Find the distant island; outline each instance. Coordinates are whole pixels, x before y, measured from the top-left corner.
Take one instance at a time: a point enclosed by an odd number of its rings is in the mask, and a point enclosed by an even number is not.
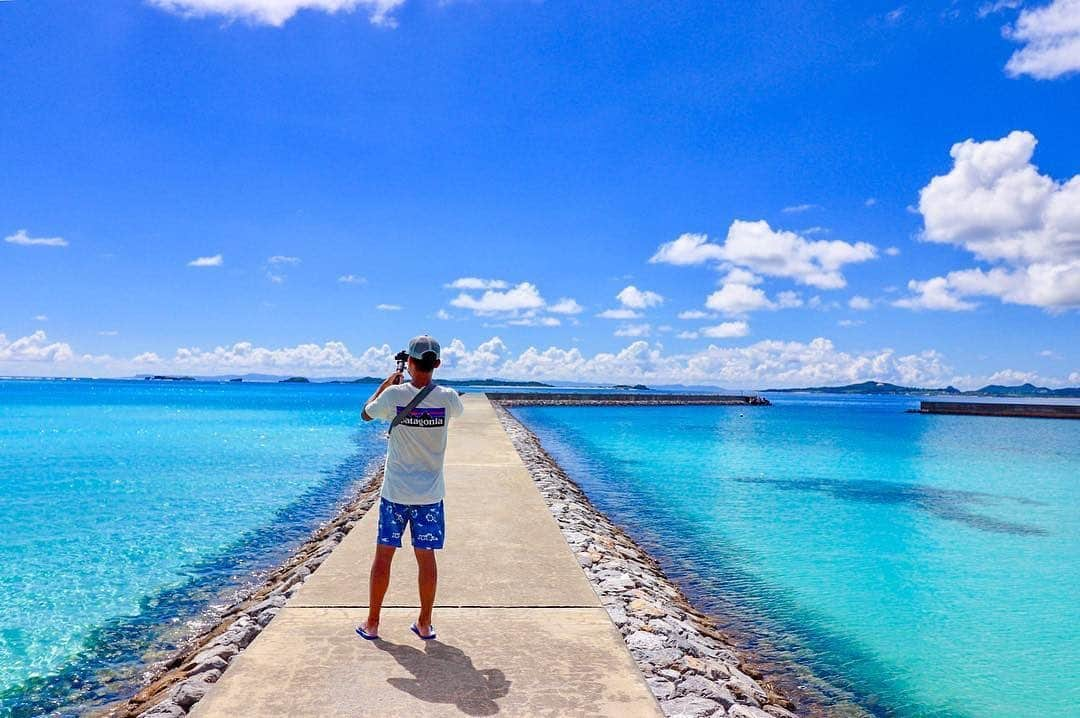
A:
[[[295,376],[280,380],[279,383],[310,383],[310,380],[308,378],[300,376]]]
[[[635,390],[649,390],[648,386],[642,384],[630,385],[619,384],[617,385],[613,385],[612,389]]]
[[[976,390],[962,391],[952,386],[933,388],[908,387],[884,382],[868,381],[849,385],[778,389],[766,389],[767,393],[804,393],[837,394],[900,395],[938,396],[1042,397],[1053,398],[1080,398],[1080,387],[1069,387],[1057,389],[1036,386],[1030,383],[1015,386],[995,385],[988,385]]]
[[[195,381],[195,378],[191,376],[163,375],[142,375],[138,377],[148,381]]]

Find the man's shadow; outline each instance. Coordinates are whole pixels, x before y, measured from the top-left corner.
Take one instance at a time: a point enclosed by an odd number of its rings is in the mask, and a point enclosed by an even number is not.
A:
[[[496,700],[504,697],[508,694],[511,683],[498,668],[476,670],[471,658],[458,648],[435,640],[425,642],[423,652],[414,646],[379,640],[374,642],[378,649],[387,652],[415,678],[387,678],[388,683],[422,701],[433,703],[454,704],[463,713],[473,716],[489,716],[500,712]]]

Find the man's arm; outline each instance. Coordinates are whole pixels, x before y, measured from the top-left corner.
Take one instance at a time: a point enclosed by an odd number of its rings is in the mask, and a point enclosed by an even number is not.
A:
[[[370,421],[377,417],[370,416],[367,412],[367,407],[378,399],[381,394],[390,386],[400,384],[403,378],[402,372],[395,372],[385,379],[373,394],[365,403],[361,413],[361,416],[364,421]]]

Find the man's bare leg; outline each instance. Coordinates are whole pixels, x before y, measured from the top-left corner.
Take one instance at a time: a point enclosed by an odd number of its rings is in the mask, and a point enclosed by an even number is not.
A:
[[[369,610],[367,619],[361,624],[361,628],[368,634],[377,636],[382,604],[389,585],[391,565],[396,549],[395,547],[377,543],[376,550],[369,575]]]
[[[419,616],[416,623],[417,628],[422,636],[428,636],[431,632],[432,611],[437,587],[437,564],[434,550],[414,548],[414,552],[418,565],[418,581],[419,595],[421,607]]]

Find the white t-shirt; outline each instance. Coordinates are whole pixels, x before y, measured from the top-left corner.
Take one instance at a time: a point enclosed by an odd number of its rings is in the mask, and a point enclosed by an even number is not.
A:
[[[392,502],[411,505],[433,504],[441,501],[445,494],[443,467],[447,436],[448,421],[461,415],[465,409],[455,390],[437,385],[394,429],[390,436],[381,496]],[[410,383],[389,386],[373,401],[366,405],[365,410],[370,417],[390,421],[421,391]]]

